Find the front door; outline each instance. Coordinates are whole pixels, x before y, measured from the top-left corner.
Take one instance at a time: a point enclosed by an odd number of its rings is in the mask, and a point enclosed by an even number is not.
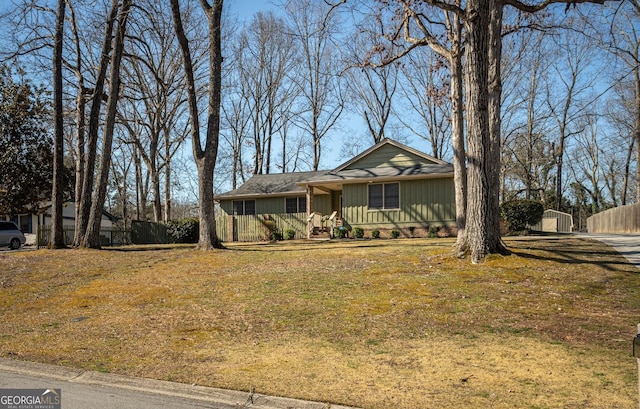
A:
[[[337,211],[337,217],[341,219],[342,201],[342,191],[332,191],[331,196],[331,211]]]

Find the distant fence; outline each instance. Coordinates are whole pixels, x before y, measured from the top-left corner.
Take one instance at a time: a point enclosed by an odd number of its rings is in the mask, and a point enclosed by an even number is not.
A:
[[[587,219],[587,231],[590,233],[629,233],[640,232],[640,204],[634,204],[614,208],[595,214]]]
[[[106,246],[125,245],[131,243],[131,231],[117,228],[109,228],[103,227],[100,231],[100,242],[101,246]],[[50,241],[52,226],[48,225],[44,225],[38,226],[36,244],[38,248],[46,247]],[[75,228],[72,226],[64,226],[63,229],[64,239],[65,245],[69,246],[73,244],[75,233]]]

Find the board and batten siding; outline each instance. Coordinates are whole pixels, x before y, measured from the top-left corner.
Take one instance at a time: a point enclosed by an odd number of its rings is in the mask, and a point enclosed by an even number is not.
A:
[[[255,200],[256,210],[256,215],[273,214],[281,214],[285,213],[285,197],[282,196],[278,197],[272,197],[249,199],[244,200]],[[331,198],[329,194],[314,195],[314,210],[322,214],[331,214]],[[227,200],[220,200],[220,207],[224,215],[233,215],[233,200]],[[288,196],[291,197],[306,196],[303,194],[296,196]]]
[[[434,163],[412,153],[391,145],[385,145],[347,167],[346,169],[362,169],[380,167],[395,167],[393,166],[403,167],[414,166],[419,163],[428,164]]]
[[[455,200],[453,178],[435,178],[431,179],[400,181],[400,208],[396,210],[368,210],[368,184],[346,184],[343,188],[343,204],[342,215],[345,222],[354,227],[373,228],[443,226],[455,226]]]

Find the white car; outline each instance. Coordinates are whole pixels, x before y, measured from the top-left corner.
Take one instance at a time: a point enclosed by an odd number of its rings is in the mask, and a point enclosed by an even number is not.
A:
[[[26,241],[26,239],[23,233],[18,227],[15,223],[8,221],[0,221],[0,247],[5,247],[7,246],[11,249],[15,250],[20,248]]]

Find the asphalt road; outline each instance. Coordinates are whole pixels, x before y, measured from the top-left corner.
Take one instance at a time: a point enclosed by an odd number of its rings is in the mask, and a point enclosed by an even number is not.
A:
[[[66,409],[151,409],[166,408],[177,409],[200,408],[223,409],[253,408],[260,409],[356,409],[343,406],[279,397],[236,391],[148,379],[138,378],[92,371],[84,371],[76,369],[0,358],[0,389],[61,389],[61,408]]]
[[[170,408],[177,409],[200,408],[214,408],[225,409],[242,407],[209,403],[202,401],[185,399],[179,397],[154,394],[94,384],[84,384],[45,378],[40,376],[15,374],[10,372],[0,371],[0,389],[61,389],[61,407],[65,409],[85,409],[89,408],[100,409],[127,409],[131,408],[144,409]]]
[[[577,233],[576,236],[586,238],[598,240],[612,247],[627,259],[631,263],[640,269],[640,234],[627,234],[583,233]]]

